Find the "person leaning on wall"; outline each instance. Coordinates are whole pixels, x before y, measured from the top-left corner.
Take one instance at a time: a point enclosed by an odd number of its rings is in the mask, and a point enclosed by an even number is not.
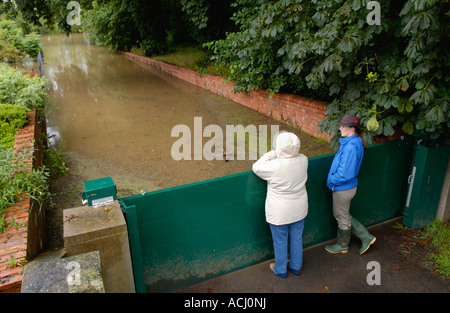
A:
[[[364,143],[361,137],[360,122],[360,118],[358,117],[346,114],[338,124],[340,124],[341,139],[339,139],[340,147],[333,160],[330,169],[327,180],[327,187],[332,191],[333,207],[333,214],[338,224],[337,239],[335,245],[326,245],[325,250],[331,253],[347,253],[349,248],[348,246],[350,239],[352,233],[361,240],[360,254],[364,254],[376,240],[359,221],[350,215],[350,208],[351,202],[355,195],[357,190],[359,170],[362,162],[364,151]]]
[[[302,238],[305,218],[308,212],[308,198],[305,184],[307,180],[308,159],[305,155],[299,154],[300,140],[294,133],[283,132],[274,137],[274,150],[269,151],[253,164],[252,169],[257,176],[267,181],[267,195],[265,205],[266,220],[269,224],[272,235],[275,257],[275,263],[270,263],[270,269],[278,276],[283,278],[287,277],[287,269],[297,275],[301,274],[303,258],[303,245]],[[288,243],[289,241],[289,263],[287,257]]]

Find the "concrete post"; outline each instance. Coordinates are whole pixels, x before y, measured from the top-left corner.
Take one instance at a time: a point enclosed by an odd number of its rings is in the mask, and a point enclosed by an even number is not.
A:
[[[448,162],[441,193],[440,200],[438,206],[436,217],[436,218],[442,222],[445,222],[450,220],[450,156]]]
[[[106,293],[128,293],[135,292],[134,282],[128,237],[127,226],[118,201],[115,201],[114,204],[106,205],[95,208],[91,206],[78,207],[64,210],[63,214],[64,228],[64,243],[67,255],[70,256],[93,251],[99,251],[102,266],[103,278]]]

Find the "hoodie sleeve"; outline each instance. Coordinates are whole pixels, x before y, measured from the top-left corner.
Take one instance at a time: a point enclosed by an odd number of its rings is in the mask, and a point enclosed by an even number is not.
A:
[[[275,162],[270,162],[277,158],[277,156],[274,150],[273,150],[266,153],[258,160],[253,164],[252,169],[255,174],[261,178],[265,180],[270,180],[273,175],[275,171]]]

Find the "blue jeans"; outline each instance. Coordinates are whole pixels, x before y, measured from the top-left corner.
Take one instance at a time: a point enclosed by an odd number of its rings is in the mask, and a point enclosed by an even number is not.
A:
[[[277,226],[269,223],[272,235],[275,255],[275,264],[272,271],[278,276],[283,277],[287,277],[287,267],[295,274],[300,275],[302,266],[303,256],[303,248],[302,237],[304,226],[304,219],[297,222],[289,224]],[[289,265],[287,266],[288,238],[289,240],[289,253],[290,251]]]

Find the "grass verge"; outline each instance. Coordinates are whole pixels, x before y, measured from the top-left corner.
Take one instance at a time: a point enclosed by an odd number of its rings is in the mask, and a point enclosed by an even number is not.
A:
[[[434,261],[436,269],[436,271],[442,275],[446,278],[450,278],[450,222],[443,223],[438,220],[435,220],[426,226],[418,235],[429,243],[432,249],[428,254],[428,258]]]

